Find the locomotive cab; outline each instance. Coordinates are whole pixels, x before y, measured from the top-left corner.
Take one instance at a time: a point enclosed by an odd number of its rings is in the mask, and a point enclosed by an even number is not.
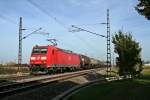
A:
[[[47,56],[47,48],[33,48],[32,55],[31,53],[30,63],[33,64],[31,63],[38,64],[45,64],[45,63],[47,59],[46,54]]]
[[[35,46],[32,51],[30,59],[30,68],[32,72],[37,71],[44,71],[46,69],[47,65],[47,63],[49,59],[47,56],[48,54],[49,56],[48,47],[47,46],[43,47],[45,46]]]

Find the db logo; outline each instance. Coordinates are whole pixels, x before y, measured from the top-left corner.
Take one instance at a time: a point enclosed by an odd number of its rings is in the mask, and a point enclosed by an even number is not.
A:
[[[71,57],[69,55],[68,60],[71,61]]]
[[[37,60],[40,60],[40,56],[39,57],[38,55]]]

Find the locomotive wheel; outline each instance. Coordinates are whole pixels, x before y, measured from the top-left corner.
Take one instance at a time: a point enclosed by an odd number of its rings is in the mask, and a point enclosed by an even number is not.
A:
[[[63,67],[60,68],[60,73],[63,73]]]
[[[65,67],[62,67],[61,69],[61,73],[64,73],[66,71]]]
[[[53,70],[48,70],[48,74],[50,75],[54,74]]]
[[[57,73],[57,67],[52,67],[52,73],[55,74]]]
[[[48,69],[44,69],[44,72],[47,74],[49,74],[49,70]]]
[[[37,67],[32,67],[31,69],[30,67],[31,74],[33,74],[39,70]]]
[[[53,70],[45,69],[44,71],[45,73],[50,75],[54,74],[54,71]]]
[[[63,67],[63,71],[66,72],[67,72],[67,68],[65,67]]]

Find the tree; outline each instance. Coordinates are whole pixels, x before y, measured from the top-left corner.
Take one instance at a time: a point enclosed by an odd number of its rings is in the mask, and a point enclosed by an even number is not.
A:
[[[114,50],[115,50],[114,52],[118,54],[118,57],[116,57],[116,65],[119,69],[119,75],[131,74],[132,75],[140,74],[141,70],[142,72],[142,67],[141,52],[142,49],[140,48],[139,43],[134,40],[133,39],[131,34],[129,33],[124,33],[121,31],[117,31],[119,32],[114,35],[116,36],[113,36],[113,41],[112,41],[114,45]]]
[[[138,13],[144,16],[149,20],[150,20],[150,0],[138,0],[140,2],[136,5],[135,9],[139,12]]]

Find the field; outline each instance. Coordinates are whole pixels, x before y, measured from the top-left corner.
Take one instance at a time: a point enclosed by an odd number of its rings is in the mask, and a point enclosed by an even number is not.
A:
[[[84,89],[80,91],[76,94],[72,96],[69,100],[149,100],[150,98],[150,67],[146,67],[143,71],[142,76],[140,78],[136,79],[124,80],[120,81],[116,81],[108,83],[104,83],[92,86]]]
[[[29,68],[25,65],[20,66],[16,65],[0,65],[0,75],[9,74],[16,74],[18,71],[24,73],[28,73],[29,72]],[[19,69],[18,70],[18,68],[19,68]]]

